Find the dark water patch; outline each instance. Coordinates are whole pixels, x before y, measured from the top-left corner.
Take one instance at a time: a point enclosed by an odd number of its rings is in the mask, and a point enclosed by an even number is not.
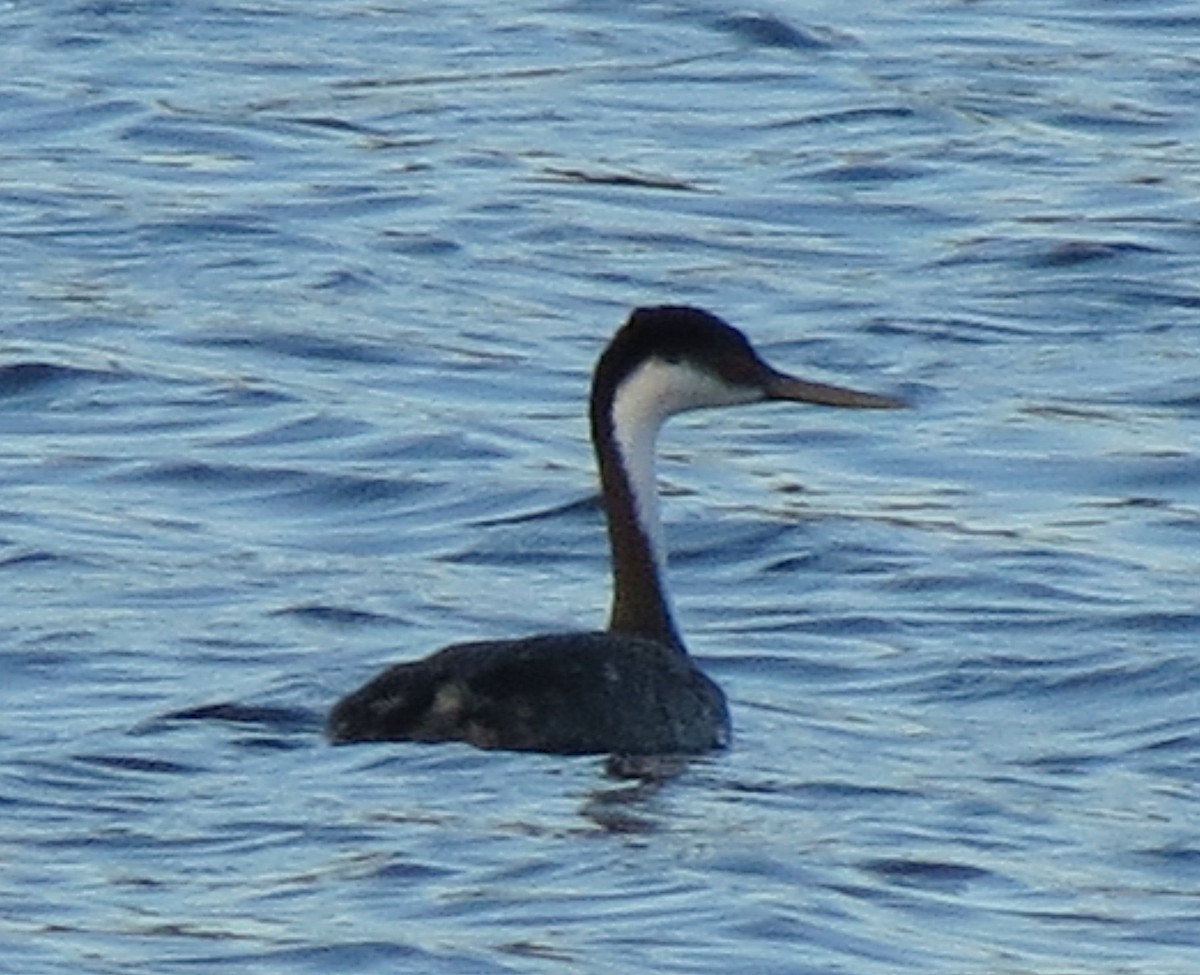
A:
[[[319,473],[301,468],[279,468],[191,461],[172,461],[161,463],[141,464],[105,478],[113,483],[143,483],[213,494],[240,496],[256,502],[267,503],[279,509],[327,510],[363,507],[409,499],[424,492],[424,485],[381,476]]]
[[[258,211],[275,223],[282,225],[305,223],[323,223],[333,220],[353,221],[359,218],[381,218],[384,213],[419,208],[426,198],[403,192],[389,192],[375,185],[349,185],[345,186],[313,188],[307,195],[263,208]],[[304,242],[307,250],[324,255],[327,247],[320,236],[295,237],[296,242]],[[359,272],[366,277],[374,277],[373,273],[365,269]]]
[[[1176,753],[1183,755],[1195,755],[1200,759],[1200,731],[1189,733],[1175,733],[1163,731],[1157,731],[1151,740],[1128,749],[1131,754],[1136,753],[1163,754]],[[1187,723],[1193,725],[1198,718]]]
[[[160,113],[127,126],[122,136],[123,140],[133,145],[161,152],[191,155],[201,153],[211,156],[221,156],[233,160],[260,159],[274,152],[277,144],[257,131],[231,125],[231,120],[213,122],[210,118],[189,112],[181,114]]]
[[[1133,660],[1119,664],[1097,667],[1085,672],[1066,675],[1046,683],[1044,691],[1051,694],[1081,694],[1108,699],[1110,692],[1118,698],[1134,695],[1144,695],[1156,697],[1165,692],[1183,693],[1197,684],[1197,678],[1200,674],[1200,663],[1189,665],[1177,660],[1170,659],[1155,663],[1140,664]]]
[[[1185,310],[1200,309],[1200,292],[1193,290],[1185,290],[1179,286],[1165,283],[1160,286],[1148,286],[1144,280],[1128,280],[1122,287],[1111,292],[1114,298],[1125,304],[1140,308],[1149,308],[1160,307]]]
[[[323,717],[308,709],[291,707],[246,704],[238,702],[220,702],[167,712],[157,718],[153,723],[142,726],[143,732],[160,727],[164,724],[195,721],[258,726],[279,734],[294,734],[315,731],[323,726]]]
[[[848,680],[857,673],[854,667],[791,653],[787,654],[746,653],[735,656],[711,656],[707,658],[716,670],[727,670],[730,675],[740,673],[753,677],[765,676],[787,682],[792,686],[802,686],[819,683]],[[753,706],[772,711],[774,706],[767,703],[758,703]],[[765,632],[777,632],[767,628]],[[739,624],[738,631],[745,628]],[[790,706],[783,709],[790,712]]]
[[[461,252],[464,246],[454,239],[431,232],[391,230],[384,230],[381,239],[384,251],[412,257],[433,258],[441,258]]]
[[[69,210],[45,216],[34,224],[0,232],[0,237],[14,241],[40,253],[51,263],[85,259],[109,262],[91,281],[45,278],[31,290],[31,296],[53,304],[70,303],[72,311],[55,322],[55,329],[68,324],[77,332],[97,331],[106,327],[127,326],[128,322],[105,312],[120,305],[119,296],[112,290],[124,269],[140,259],[145,253],[137,231],[119,225],[112,219],[83,215]],[[31,322],[21,323],[24,334],[42,337],[47,323],[36,317]],[[67,202],[65,206],[85,208],[104,206],[105,200],[80,199]],[[42,201],[46,210],[56,210],[65,203],[59,198],[52,209],[48,201]]]
[[[314,291],[335,293],[345,295],[385,291],[376,274],[364,269],[341,269],[326,273],[320,280],[311,285]]]
[[[19,397],[25,397],[35,394],[49,394],[65,388],[72,389],[80,385],[106,382],[127,377],[120,373],[75,367],[44,362],[30,361],[5,364],[0,367],[0,400]]]
[[[1180,840],[1157,847],[1144,848],[1136,851],[1133,856],[1156,868],[1164,868],[1170,872],[1194,880],[1200,878],[1200,846]]]
[[[1078,110],[1051,114],[1040,119],[1045,124],[1092,133],[1111,135],[1119,132],[1136,134],[1171,130],[1176,120],[1175,113],[1155,110],[1146,106],[1125,104],[1109,106],[1105,109]]]
[[[546,167],[542,172],[556,181],[586,185],[596,185],[682,192],[706,192],[703,188],[690,182],[676,178],[628,173],[592,171],[578,169]]]
[[[418,971],[432,975],[459,975],[467,971],[481,975],[511,975],[512,967],[491,962],[480,952],[431,951],[397,941],[345,941],[290,948],[272,948],[254,952],[227,952],[186,957],[158,957],[153,964],[162,971],[219,970],[270,970],[294,972],[311,972],[315,975],[327,975],[331,972],[392,973],[399,971]],[[215,942],[241,940],[233,933],[223,933],[219,925],[209,934],[187,932],[189,940],[209,940]],[[158,932],[164,938],[168,932]]]
[[[24,137],[52,138],[68,135],[80,138],[92,128],[106,125],[114,120],[142,113],[145,107],[137,101],[119,97],[79,99],[66,108],[58,99],[45,101],[35,98],[26,99],[17,111],[10,105],[3,111],[5,135],[10,144],[18,144]]]
[[[241,212],[198,214],[144,225],[142,232],[143,243],[151,249],[169,246],[201,247],[206,245],[237,242],[257,244],[280,235],[279,229],[258,215],[252,215]]]
[[[713,27],[754,46],[801,51],[823,51],[834,47],[837,39],[832,31],[796,25],[776,15],[759,12],[746,12],[717,16],[711,22]]]
[[[767,130],[798,128],[817,126],[855,125],[864,122],[880,120],[906,120],[914,117],[918,114],[914,109],[904,106],[880,105],[882,106],[866,106],[827,111],[817,112],[795,118],[775,119],[760,126]]]
[[[1043,614],[1051,607],[1076,606],[1081,614],[1087,606],[1105,609],[1112,605],[1112,594],[1097,594],[1060,584],[1024,579],[1011,572],[1003,572],[994,567],[984,571],[961,569],[952,572],[908,571],[880,581],[880,587],[889,591],[918,593],[941,597],[957,594],[988,594],[991,610],[1007,614],[1025,608]],[[1061,571],[1061,566],[1055,565],[1050,571]],[[951,612],[959,608],[943,604]],[[1032,571],[1041,571],[1043,566],[1034,566]],[[968,607],[968,611],[975,611],[977,607]]]
[[[200,384],[187,383],[183,391],[174,394],[164,386],[148,394],[156,400],[153,404],[173,413],[158,421],[147,421],[143,424],[128,424],[131,429],[167,428],[173,424],[182,427],[190,426],[189,421],[179,414],[193,414],[193,423],[196,416],[205,416],[206,422],[211,422],[211,414],[216,411],[255,409],[299,402],[298,397],[281,389],[260,382],[232,380],[227,382],[217,381]]]
[[[1200,407],[1200,378],[1181,377],[1175,380],[1141,389],[1134,389],[1122,396],[1122,401],[1134,405],[1158,406],[1178,409],[1191,412]]]
[[[142,756],[93,754],[75,756],[75,761],[83,764],[114,771],[156,775],[193,775],[201,771],[198,767],[163,759]]]
[[[580,560],[578,553],[553,548],[537,538],[521,539],[491,539],[485,538],[474,541],[468,549],[436,555],[436,561],[450,565],[458,565],[484,567],[536,567],[559,563],[572,563]]]
[[[879,162],[846,162],[810,173],[809,178],[815,181],[833,183],[880,184],[919,179],[929,175],[929,171],[919,166]]]
[[[890,786],[872,785],[849,781],[820,781],[818,782],[806,782],[787,787],[788,793],[807,797],[820,801],[831,801],[839,804],[845,802],[856,804],[863,799],[914,800],[923,801],[925,797],[923,791]]]
[[[1035,773],[1064,778],[1081,777],[1096,773],[1098,767],[1111,763],[1114,759],[1109,755],[1094,753],[1071,753],[1061,752],[1041,756],[1016,764]]]
[[[56,569],[64,565],[74,565],[87,564],[83,561],[73,556],[66,556],[49,551],[33,550],[0,557],[0,570],[19,570],[23,571],[34,568]]]
[[[309,509],[353,509],[411,499],[425,493],[426,485],[382,476],[358,475],[316,475],[309,473],[304,477],[304,484],[296,490],[279,494],[276,501]]]
[[[448,876],[451,872],[441,867],[429,863],[417,862],[409,859],[390,858],[370,871],[368,876],[374,880],[394,881],[408,883]]]
[[[602,511],[602,498],[596,493],[579,499],[516,513],[477,519],[471,523],[478,527],[498,527],[558,520],[563,517],[572,518],[583,514],[590,520]]]
[[[270,753],[277,752],[281,753],[307,749],[311,745],[306,741],[298,741],[292,737],[279,737],[272,735],[244,735],[231,739],[231,745],[245,751]]]
[[[729,628],[729,632],[751,635],[790,634],[802,634],[843,638],[877,638],[900,634],[904,627],[895,619],[887,616],[853,612],[826,614],[798,609],[750,608],[739,614],[740,618]],[[722,627],[718,624],[707,628],[719,633]]]
[[[259,448],[318,442],[348,441],[373,429],[372,425],[366,421],[322,413],[297,419],[289,417],[267,428],[233,436],[217,441],[220,445],[241,448]]]
[[[1200,16],[1188,10],[1186,4],[1165,3],[1160,5],[1148,4],[1143,11],[1140,4],[1129,4],[1130,12],[1120,10],[1104,11],[1100,8],[1088,8],[1084,13],[1072,14],[1067,10],[1058,15],[1080,27],[1093,24],[1116,28],[1122,32],[1128,30],[1145,30],[1156,36],[1183,39],[1200,34]],[[1160,6],[1162,10],[1154,10],[1154,6]]]
[[[417,432],[401,437],[370,445],[367,449],[354,455],[373,459],[425,463],[438,463],[454,461],[478,463],[510,457],[510,452],[498,448],[491,442],[474,435],[469,431],[450,433],[433,433]]]
[[[263,633],[261,640],[249,638],[240,639],[186,634],[179,637],[176,642],[181,646],[183,657],[188,661],[201,663],[203,667],[220,668],[224,666],[234,667],[239,665],[278,664],[279,656],[279,645],[276,631],[272,629]],[[226,598],[234,602],[243,597],[240,593],[231,596],[226,588]]]
[[[266,353],[270,355],[284,355],[304,360],[325,361],[339,363],[392,365],[401,364],[405,360],[394,344],[371,339],[351,340],[310,333],[277,331],[260,331],[253,334],[207,334],[202,337],[188,339],[188,343],[208,348]]]
[[[1099,651],[1082,655],[1038,659],[996,655],[960,662],[933,676],[919,678],[907,691],[942,701],[981,701],[1002,698],[1067,702],[1081,700],[1129,700],[1135,696],[1159,698],[1164,694],[1182,694],[1197,681],[1196,667],[1177,659],[1141,663],[1136,658],[1112,664],[1109,652]]]
[[[762,565],[761,571],[766,574],[792,575],[798,573],[814,574],[818,576],[835,574],[839,577],[857,574],[864,575],[895,572],[903,568],[891,554],[861,546],[846,545],[835,548],[821,548],[770,560]]]
[[[1143,244],[1126,241],[1107,241],[1067,240],[1047,245],[1041,254],[1033,256],[1030,260],[1031,265],[1037,267],[1069,267],[1104,260],[1108,260],[1134,254],[1152,254],[1161,253],[1160,249]]]
[[[450,70],[426,73],[411,73],[394,76],[384,76],[334,82],[330,88],[340,91],[375,91],[396,88],[453,87],[464,85],[473,86],[504,82],[525,82],[536,83],[551,79],[574,75],[585,71],[611,67],[610,61],[602,64],[589,64],[562,66],[556,65],[493,71],[477,67],[467,70]],[[443,140],[435,135],[425,137],[389,139],[386,144],[402,147],[413,145],[439,145]],[[660,69],[671,65],[698,60],[695,55],[661,61],[656,60],[651,67]]]
[[[921,971],[920,954],[886,939],[876,932],[860,928],[856,930],[829,915],[806,916],[783,911],[775,911],[751,915],[752,919],[728,925],[747,944],[786,945],[790,950],[791,958],[774,963],[756,964],[754,970],[762,975],[825,975],[828,970],[820,966],[798,963],[794,950],[795,945],[808,945],[808,952],[828,953],[839,960],[839,965],[848,971],[866,971],[865,962],[883,966],[879,971]],[[736,970],[723,967],[714,971]],[[846,958],[853,960],[846,966]]]
[[[1147,636],[1160,635],[1181,635],[1196,634],[1200,637],[1200,612],[1184,609],[1174,611],[1153,611],[1107,614],[1093,621],[1089,629],[1111,631],[1119,631]]]
[[[1086,503],[1081,507],[1092,507],[1104,509],[1120,509],[1125,508],[1159,510],[1170,509],[1172,503],[1165,499],[1145,496],[1132,496],[1134,497],[1117,498],[1110,500],[1100,500]]]
[[[1017,411],[1023,415],[1054,420],[1081,421],[1089,423],[1104,422],[1117,424],[1124,422],[1124,417],[1119,411],[1081,406],[1074,402],[1068,403],[1032,403],[1020,406]],[[1085,503],[1085,507],[1091,503]]]
[[[228,492],[261,491],[270,487],[276,492],[303,483],[310,475],[305,470],[258,467],[225,463],[220,464],[195,461],[170,461],[161,463],[138,464],[117,474],[111,475],[109,479],[118,483],[145,483],[184,488],[198,488]]]
[[[594,799],[585,803],[580,812],[603,833],[616,836],[636,836],[653,835],[662,831],[662,824],[652,817],[639,814],[634,810],[612,805]],[[609,774],[616,776],[623,774],[618,771]]]
[[[1115,491],[1126,492],[1132,496],[1157,499],[1165,507],[1177,502],[1200,486],[1200,454],[1194,454],[1181,447],[1152,445],[1148,448],[1139,448],[1131,443],[1129,452],[1109,459],[1106,486]]]
[[[1021,656],[1004,653],[997,653],[961,661],[939,669],[936,673],[920,676],[913,680],[902,678],[903,690],[925,700],[982,700],[1014,694],[1021,683],[1043,693],[1051,678],[1039,677],[1042,672],[1057,673],[1067,669],[1092,667],[1106,658],[1101,654],[1087,654],[1080,658],[1060,659]]]
[[[760,557],[777,545],[786,544],[790,533],[785,526],[760,520],[726,517],[714,522],[686,521],[672,526],[671,563],[682,566],[694,563],[702,565],[726,565]]]
[[[79,651],[89,651],[97,643],[95,630],[79,628],[50,628],[41,633],[20,633],[20,646],[14,645],[7,649],[3,658],[10,674],[16,674],[23,670],[42,671],[52,674],[77,662]],[[9,631],[15,635],[19,632],[16,628]]]
[[[10,807],[21,810],[27,815],[33,810],[45,823],[75,818],[82,813],[89,817],[127,814],[131,808],[161,802],[160,797],[134,791],[130,784],[137,781],[137,775],[120,775],[112,768],[66,756],[55,760],[15,760],[9,763],[10,781],[19,785],[18,791],[10,791]],[[39,841],[43,845],[79,846],[83,844],[76,833],[69,832],[64,835],[52,835]],[[119,782],[125,787],[119,793],[113,786]]]
[[[282,115],[278,118],[284,122],[304,128],[347,134],[367,136],[383,137],[387,134],[382,130],[359,121],[340,117],[324,115],[302,116],[292,116]]]
[[[402,621],[396,617],[350,608],[317,603],[309,603],[284,608],[272,612],[271,616],[290,617],[304,622],[339,628],[353,628],[384,625],[399,625]]]
[[[664,785],[686,773],[696,759],[692,756],[662,755],[657,756],[633,755],[609,755],[604,760],[604,773],[607,778],[622,782],[633,781],[635,785],[598,790],[591,795],[593,803],[604,806],[633,805],[639,804],[653,795]]]
[[[751,794],[795,796],[820,804],[847,805],[855,806],[863,800],[881,799],[888,800],[923,799],[923,794],[919,791],[887,786],[871,785],[850,781],[836,781],[832,780],[799,782],[766,780],[759,782],[735,781],[728,784],[733,791]]]
[[[494,949],[501,954],[510,954],[519,958],[526,958],[563,964],[578,963],[577,955],[557,949],[550,945],[527,940],[497,944]]]
[[[973,883],[994,878],[993,872],[971,865],[951,862],[897,858],[883,858],[866,861],[860,865],[861,869],[890,883],[926,889],[958,891]]]
[[[1065,268],[1132,257],[1161,254],[1165,251],[1160,247],[1129,239],[1083,238],[1048,239],[1044,237],[985,236],[959,242],[950,255],[939,259],[937,266],[953,266],[961,264],[1020,264],[1034,268]]]
[[[943,342],[967,346],[1001,344],[1010,339],[1027,335],[1030,331],[1016,324],[961,317],[922,317],[903,320],[885,316],[874,316],[864,326],[865,333],[882,337],[917,337],[924,341]]]

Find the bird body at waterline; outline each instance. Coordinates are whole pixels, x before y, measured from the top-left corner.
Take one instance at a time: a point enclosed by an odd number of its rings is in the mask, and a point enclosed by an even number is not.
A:
[[[612,607],[607,629],[455,644],[422,659],[394,665],[336,704],[327,721],[327,735],[336,743],[371,741],[468,742],[479,747],[564,754],[608,753],[634,755],[700,753],[729,744],[730,721],[724,692],[696,666],[678,633],[664,586],[665,557],[655,478],[655,445],[659,429],[670,416],[693,409],[774,401],[792,401],[847,408],[886,409],[903,405],[893,398],[797,379],[764,363],[741,332],[706,311],[689,307],[663,306],[636,309],[601,355],[593,376],[590,404],[591,435],[598,463],[611,550],[613,579]]]

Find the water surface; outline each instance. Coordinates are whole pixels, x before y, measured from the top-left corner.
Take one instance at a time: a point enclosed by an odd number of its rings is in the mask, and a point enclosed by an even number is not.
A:
[[[255,971],[1140,973],[1192,975],[1200,961],[1198,771],[1200,228],[1196,62],[1200,20],[1186,3],[779,3],[253,4],[55,1],[0,10],[7,69],[0,84],[0,695],[0,947],[14,972]],[[319,727],[328,704],[385,665],[455,640],[599,625],[607,605],[607,561],[582,408],[591,362],[630,306],[665,301],[701,304],[740,324],[781,369],[908,397],[904,414],[846,414],[779,406],[686,418],[667,431],[661,467],[677,609],[691,647],[731,696],[736,745],[651,781],[613,777],[602,759],[488,754],[457,746],[327,747]]]

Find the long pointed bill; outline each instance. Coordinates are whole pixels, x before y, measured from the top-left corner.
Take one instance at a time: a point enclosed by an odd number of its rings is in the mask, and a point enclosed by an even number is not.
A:
[[[767,398],[773,400],[788,400],[841,408],[862,409],[896,409],[907,406],[903,401],[892,397],[858,391],[838,386],[806,381],[772,370],[764,385]]]

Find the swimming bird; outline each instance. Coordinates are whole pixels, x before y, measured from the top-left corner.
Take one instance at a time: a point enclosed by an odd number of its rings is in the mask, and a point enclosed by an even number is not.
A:
[[[766,364],[742,333],[711,313],[686,306],[636,308],[605,349],[595,369],[590,396],[591,435],[598,464],[612,559],[613,591],[608,629],[454,644],[420,660],[396,664],[335,704],[327,722],[327,736],[335,743],[370,741],[464,741],[483,748],[567,754],[649,755],[699,753],[726,746],[731,738],[726,696],[688,654],[673,618],[664,586],[665,557],[655,478],[655,445],[660,426],[671,416],[692,409],[779,400],[848,408],[883,409],[903,405],[893,398],[797,379]]]

